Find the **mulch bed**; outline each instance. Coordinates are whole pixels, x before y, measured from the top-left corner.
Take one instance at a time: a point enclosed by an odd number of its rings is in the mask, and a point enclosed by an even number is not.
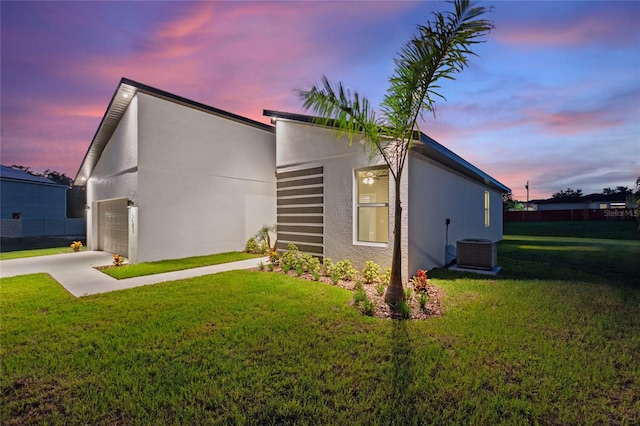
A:
[[[443,314],[441,303],[441,299],[444,294],[442,289],[433,285],[428,282],[426,292],[428,299],[424,309],[421,309],[419,303],[420,292],[415,291],[413,282],[403,284],[404,289],[411,289],[411,297],[409,304],[411,308],[411,312],[409,318],[404,319],[417,320],[425,320],[429,318],[440,316]],[[375,303],[375,308],[372,316],[385,319],[403,319],[399,312],[387,304],[384,299],[384,295],[378,295],[375,283],[363,284],[363,288],[367,295],[368,299]],[[356,281],[349,281],[339,280],[336,286],[346,289],[355,293],[356,289]],[[300,276],[293,271],[289,271],[287,275],[306,280],[314,280],[312,275],[306,273]],[[321,275],[318,281],[328,285],[334,285],[332,281],[329,277]],[[264,273],[284,273],[281,268],[277,268],[272,272],[265,268]]]

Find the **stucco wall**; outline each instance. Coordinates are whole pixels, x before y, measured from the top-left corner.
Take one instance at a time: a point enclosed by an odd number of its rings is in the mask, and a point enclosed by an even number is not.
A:
[[[87,213],[87,247],[92,250],[98,250],[97,206],[96,201],[118,198],[127,198],[137,202],[138,174],[137,170],[138,152],[138,96],[131,100],[127,109],[110,140],[106,146],[87,183],[87,203],[91,208]],[[130,257],[136,258],[135,252],[130,252]]]
[[[372,260],[384,267],[390,267],[392,255],[394,206],[394,183],[391,175],[389,181],[389,244],[370,244],[357,242],[354,232],[354,170],[384,163],[380,160],[369,161],[363,146],[356,139],[351,147],[346,136],[338,140],[335,133],[330,129],[310,124],[281,119],[277,120],[277,150],[276,161],[279,172],[300,168],[318,166],[324,166],[324,255],[336,261],[344,259],[350,259],[356,268],[362,269],[367,260]],[[405,204],[403,212],[403,274],[406,279],[407,251],[407,225],[408,211]],[[406,176],[402,183],[406,192],[407,181]]]
[[[271,132],[219,117],[144,94],[137,94],[139,115],[138,124],[139,145],[138,158],[138,191],[136,200],[138,228],[138,262],[208,254],[243,249],[247,239],[254,235],[262,225],[275,223],[275,135]]]
[[[409,271],[411,275],[418,269],[428,269],[445,265],[446,228],[445,221],[448,217],[451,222],[448,228],[448,244],[454,246],[451,254],[455,254],[456,241],[465,238],[483,238],[498,242],[502,237],[502,196],[500,192],[492,190],[481,184],[413,151],[408,162],[409,180],[409,197],[411,201],[409,208]],[[490,226],[485,228],[484,215],[484,194],[487,189],[490,193]]]

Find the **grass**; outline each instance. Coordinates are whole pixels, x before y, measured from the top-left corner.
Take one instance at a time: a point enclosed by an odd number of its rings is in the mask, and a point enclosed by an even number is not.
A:
[[[640,241],[640,232],[638,229],[640,222],[633,220],[610,220],[606,221],[557,221],[535,222],[504,222],[504,235],[516,235],[577,237],[607,239],[626,240]]]
[[[8,252],[0,252],[0,260],[5,260],[23,258],[42,256],[67,253],[73,253],[73,250],[68,246],[62,247],[39,249],[23,250]],[[82,247],[79,251],[85,251],[87,247]]]
[[[445,291],[444,316],[426,321],[393,321],[364,316],[348,304],[354,295],[342,288],[265,272],[236,271],[75,299],[45,274],[2,279],[0,410],[2,424],[284,424],[639,424],[640,416],[640,287],[616,273],[616,256],[600,256],[615,246],[609,239],[565,240],[513,235],[499,244],[499,259],[505,273],[492,277],[458,274],[442,270],[429,271],[433,282]],[[631,240],[615,248],[620,259],[638,254],[640,243]],[[573,269],[582,255],[592,269]],[[640,265],[637,261],[626,272],[639,276]]]
[[[117,279],[122,279],[182,270],[225,263],[261,257],[260,255],[250,254],[243,252],[227,252],[203,256],[199,256],[180,259],[175,259],[126,265],[120,267],[104,269],[101,271]]]

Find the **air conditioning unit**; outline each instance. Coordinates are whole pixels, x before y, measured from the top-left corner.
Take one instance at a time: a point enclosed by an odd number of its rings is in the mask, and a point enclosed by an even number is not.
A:
[[[494,269],[497,265],[497,248],[495,243],[489,240],[483,239],[464,239],[457,242],[457,264],[459,267],[479,269]]]

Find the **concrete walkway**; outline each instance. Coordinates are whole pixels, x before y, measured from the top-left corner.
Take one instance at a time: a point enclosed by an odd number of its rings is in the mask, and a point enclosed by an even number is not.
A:
[[[95,269],[93,267],[110,265],[114,259],[112,254],[99,251],[82,251],[84,252],[62,254],[0,261],[0,278],[37,273],[48,273],[73,295],[78,297],[170,281],[217,273],[230,270],[245,269],[250,269],[258,266],[261,261],[266,262],[267,258],[258,258],[185,270],[119,280],[111,277]]]

